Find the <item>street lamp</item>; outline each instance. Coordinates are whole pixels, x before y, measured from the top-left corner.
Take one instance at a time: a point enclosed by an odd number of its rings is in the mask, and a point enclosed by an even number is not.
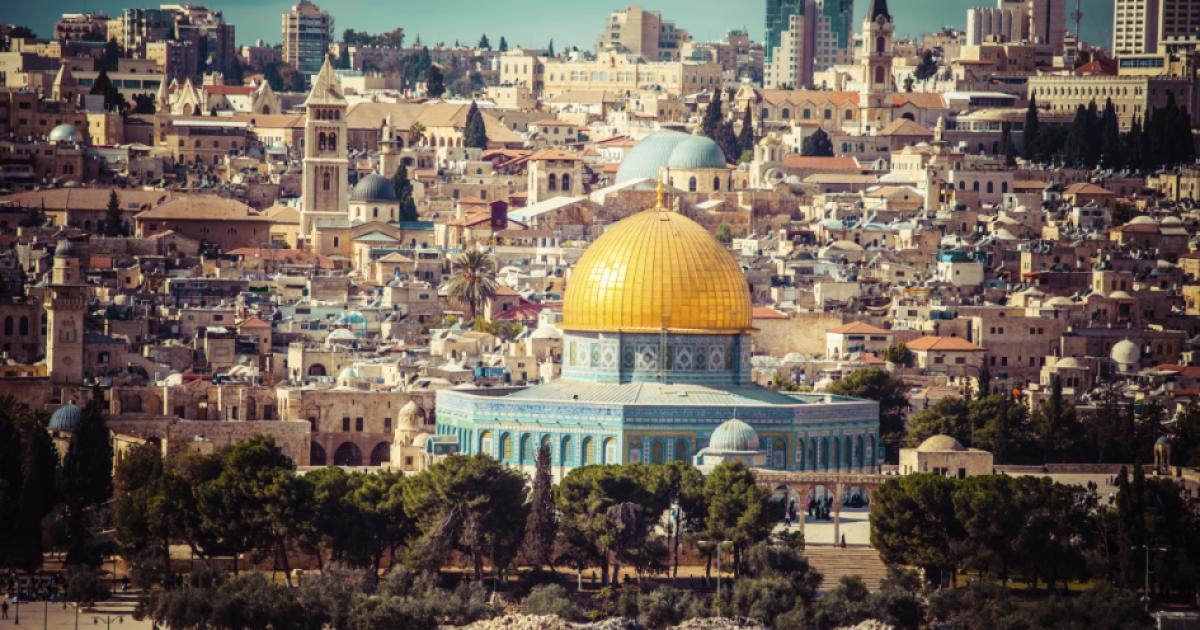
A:
[[[702,540],[697,543],[704,545],[711,545],[715,548],[716,552],[717,584],[716,587],[716,597],[719,601],[721,592],[721,572],[720,563],[721,555],[720,551],[722,545],[731,545],[734,543],[730,540],[716,541],[712,541]]]
[[[1149,578],[1150,572],[1150,567],[1149,563],[1150,557],[1150,551],[1166,551],[1166,547],[1156,547],[1152,548],[1144,544],[1142,545],[1136,545],[1131,547],[1132,550],[1142,549],[1145,555],[1144,566],[1144,593],[1142,599],[1145,609],[1148,613],[1151,602]]]

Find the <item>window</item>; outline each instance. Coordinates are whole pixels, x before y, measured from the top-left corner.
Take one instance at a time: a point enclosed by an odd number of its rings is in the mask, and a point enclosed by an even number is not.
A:
[[[350,432],[350,417],[342,417],[342,432]]]
[[[561,190],[565,192],[570,192],[570,174],[563,174],[561,177]]]
[[[697,192],[697,180],[694,176],[689,178],[688,185],[688,192]]]
[[[388,417],[384,417],[384,431],[388,431],[392,430],[392,418]]]
[[[551,172],[548,177],[548,183],[547,187],[548,191],[557,191],[557,176]]]
[[[362,417],[357,417],[355,420],[355,431],[359,432],[363,432],[364,420]]]

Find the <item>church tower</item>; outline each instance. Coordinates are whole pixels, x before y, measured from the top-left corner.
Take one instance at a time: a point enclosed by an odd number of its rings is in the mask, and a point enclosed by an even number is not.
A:
[[[319,73],[314,77],[311,90],[305,102],[307,117],[305,127],[303,165],[303,197],[300,220],[301,238],[311,240],[317,222],[323,220],[345,220],[349,217],[348,194],[347,123],[345,119],[347,105],[338,80],[327,57]]]
[[[859,57],[862,75],[860,91],[860,120],[862,133],[875,132],[890,122],[890,98],[895,89],[892,73],[892,42],[894,34],[894,22],[885,0],[871,0],[862,25],[862,39]]]
[[[79,260],[72,244],[64,239],[57,244],[53,260],[50,283],[46,288],[44,304],[47,318],[46,349],[46,363],[51,383],[63,385],[68,384],[74,385],[83,383],[84,367],[83,345],[84,325],[88,286],[81,281]]]

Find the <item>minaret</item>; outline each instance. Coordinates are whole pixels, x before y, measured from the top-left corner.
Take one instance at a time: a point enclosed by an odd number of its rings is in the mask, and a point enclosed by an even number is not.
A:
[[[46,288],[44,302],[47,319],[46,346],[46,363],[51,383],[63,385],[82,384],[84,372],[83,337],[88,286],[81,281],[80,264],[72,243],[64,238],[56,245],[50,283]]]
[[[72,74],[67,63],[65,61],[60,67],[52,85],[52,100],[60,101],[74,100],[77,93],[77,83]]]
[[[892,41],[894,34],[894,20],[888,9],[886,0],[871,0],[862,25],[862,40],[859,58],[862,75],[860,91],[860,127],[863,132],[876,131],[891,121],[890,98],[895,89],[892,74]]]
[[[304,105],[307,113],[304,140],[303,169],[303,200],[301,208],[300,237],[309,241],[319,220],[345,220],[349,218],[348,193],[347,124],[345,118],[347,102],[327,56],[320,72],[314,77],[311,90]]]

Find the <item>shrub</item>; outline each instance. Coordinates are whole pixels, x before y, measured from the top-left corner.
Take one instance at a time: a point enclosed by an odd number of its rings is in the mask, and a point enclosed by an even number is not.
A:
[[[642,595],[638,598],[637,605],[639,613],[637,618],[642,625],[651,628],[661,628],[678,624],[687,619],[705,616],[707,612],[706,606],[699,598],[670,587],[660,587]]]
[[[529,612],[536,615],[555,615],[566,620],[575,620],[578,616],[578,610],[564,587],[557,584],[549,584],[536,586],[525,601],[526,606]]]

